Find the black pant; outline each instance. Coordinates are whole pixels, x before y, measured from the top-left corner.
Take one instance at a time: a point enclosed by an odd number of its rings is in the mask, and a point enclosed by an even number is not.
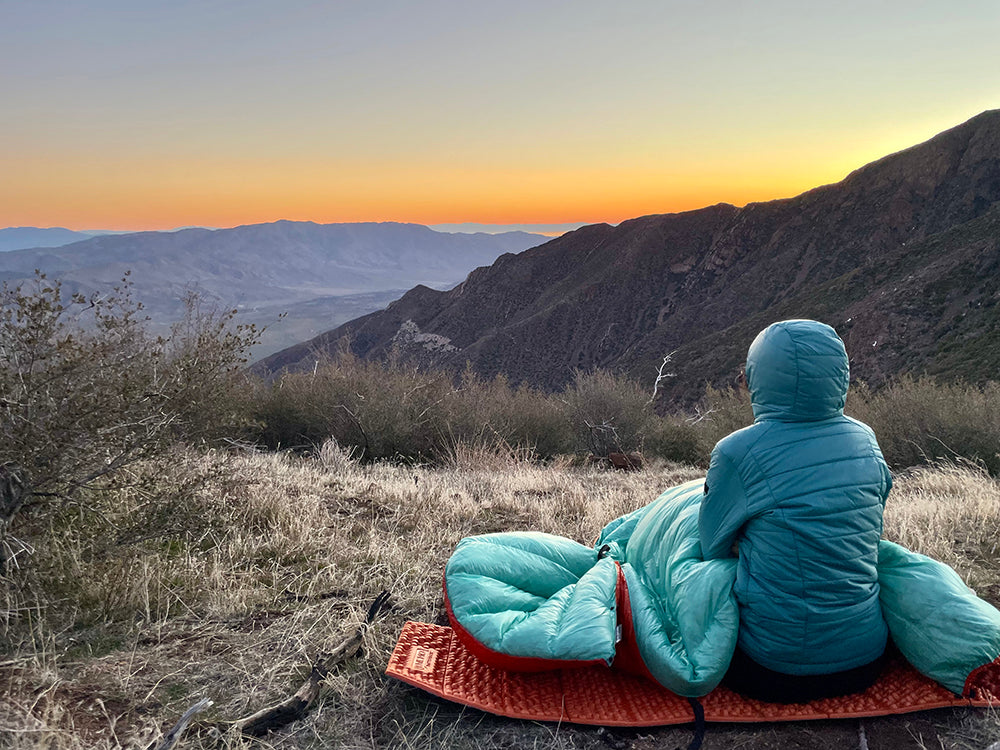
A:
[[[723,684],[730,689],[748,698],[775,703],[803,703],[819,699],[835,697],[863,691],[872,685],[880,676],[886,657],[885,653],[870,663],[844,671],[822,675],[792,675],[774,671],[756,662],[737,647],[728,671],[723,680]]]

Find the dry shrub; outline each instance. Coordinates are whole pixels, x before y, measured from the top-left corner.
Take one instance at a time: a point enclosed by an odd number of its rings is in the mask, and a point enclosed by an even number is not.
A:
[[[538,459],[532,449],[510,444],[498,436],[469,440],[456,440],[452,445],[444,466],[458,470],[499,472],[516,468],[521,464],[534,462]]]
[[[311,373],[287,373],[271,387],[261,389],[256,415],[262,426],[258,438],[270,448],[310,449],[333,437],[340,445],[356,448],[361,459],[418,459],[432,456],[445,430],[440,405],[452,390],[451,378],[441,373],[420,371],[417,367],[393,363],[385,364],[364,361],[345,351],[334,357],[319,361]]]
[[[241,371],[246,350],[257,340],[253,327],[232,326],[232,317],[201,314],[190,299],[188,319],[167,340],[149,334],[141,305],[132,300],[127,276],[110,294],[86,298],[79,294],[65,298],[60,285],[38,274],[33,282],[12,288],[5,285],[0,293],[0,472],[0,576],[4,575],[10,555],[16,554],[20,540],[5,538],[8,528],[21,536],[45,527],[47,514],[82,505],[97,510],[110,487],[129,485],[128,468],[137,462],[162,459],[178,439],[193,443],[222,438],[238,429],[245,419],[245,404],[239,396],[246,381]]]
[[[649,404],[649,395],[638,383],[605,370],[586,372],[577,370],[562,396],[566,404],[577,444],[585,446],[595,455],[606,456],[612,452],[622,453],[641,450],[645,428],[652,414]]]
[[[753,422],[748,395],[745,391],[707,389],[705,397],[692,414],[655,414],[646,391],[638,382],[608,371],[576,372],[573,380],[562,393],[548,394],[527,386],[512,388],[504,376],[485,381],[468,368],[455,383],[445,375],[395,363],[365,362],[345,353],[318,363],[312,373],[285,374],[273,387],[261,389],[256,414],[262,427],[258,439],[270,448],[309,450],[330,438],[354,450],[360,460],[399,459],[445,465],[453,462],[456,446],[477,446],[478,452],[493,444],[502,454],[511,448],[528,450],[541,460],[576,452],[605,456],[612,452],[642,451],[648,457],[705,466],[712,446],[728,433]]]
[[[904,376],[873,392],[863,382],[852,385],[847,398],[846,413],[872,427],[888,464],[896,472],[910,467],[945,461],[967,460],[978,463],[996,477],[1000,472],[1000,383],[974,385],[959,383],[941,383],[927,377],[915,378]],[[728,434],[752,423],[754,418],[747,389],[718,389],[708,386],[703,400],[686,420],[697,429],[704,444],[710,447]]]
[[[451,444],[457,441],[469,441],[487,445],[496,444],[502,453],[510,447],[528,449],[540,458],[545,459],[574,450],[573,436],[564,403],[558,398],[527,386],[512,388],[502,374],[491,380],[482,380],[468,368],[463,374],[456,389],[445,402],[448,435],[445,444],[445,456],[450,458]]]
[[[335,358],[320,362],[312,373],[286,374],[270,388],[260,388],[256,415],[262,427],[258,439],[270,448],[310,449],[333,437],[340,445],[354,449],[358,458],[367,461],[382,459],[441,462],[450,461],[456,443],[492,441],[528,450],[545,459],[573,449],[566,412],[560,400],[526,387],[514,389],[502,376],[486,382],[467,370],[456,385],[448,375],[403,364],[366,362],[344,352]]]
[[[332,437],[324,441],[315,455],[316,459],[326,472],[337,473],[351,470],[357,459],[358,450],[355,446],[343,447]]]
[[[656,456],[672,461],[697,466],[707,467],[711,450],[718,441],[729,434],[752,423],[753,417],[748,390],[731,388],[717,389],[709,384],[701,401],[688,413],[668,414],[664,416],[651,418],[644,427],[644,452],[650,456]]]
[[[202,490],[207,482],[219,483],[212,464],[187,451],[173,450],[165,455],[124,467],[114,485],[94,486],[80,493],[79,501],[56,506],[43,516],[29,513],[19,529],[30,541],[17,550],[8,581],[17,601],[5,623],[0,623],[0,634],[15,644],[26,632],[24,625],[32,616],[41,616],[50,628],[80,630],[123,620],[158,621],[183,611],[188,592],[199,585],[198,574],[182,576],[207,549],[211,549],[228,519]]]
[[[712,446],[730,433],[743,428],[753,423],[754,419],[749,391],[745,388],[735,388],[729,387],[718,389],[708,385],[701,403],[689,420],[698,427]]]
[[[634,381],[607,371],[577,372],[563,393],[547,394],[528,387],[512,388],[503,376],[485,382],[468,369],[455,383],[446,375],[395,364],[364,362],[346,354],[318,365],[313,373],[287,375],[271,388],[261,388],[256,413],[262,428],[257,438],[271,448],[311,449],[332,436],[342,445],[355,448],[364,461],[384,458],[443,463],[450,461],[457,442],[504,445],[529,449],[542,460],[570,452],[602,454],[639,450],[651,457],[703,465],[716,441],[754,422],[748,390],[707,386],[703,399],[689,413],[654,414],[646,390]],[[848,413],[873,427],[889,465],[895,470],[943,459],[965,458],[979,462],[996,476],[1000,471],[1000,384],[973,385],[936,383],[933,379],[904,377],[873,393],[862,384],[853,385],[848,397]]]
[[[994,476],[1000,475],[1000,384],[994,382],[978,385],[959,383],[940,383],[931,378],[904,376],[874,392],[860,384],[852,388],[847,403],[848,413],[872,426],[887,461],[893,469],[898,470],[911,466],[961,458],[979,462]]]
[[[646,427],[643,445],[643,453],[646,458],[656,457],[684,465],[707,467],[710,452],[714,444],[704,429],[682,417],[669,416],[651,419]]]

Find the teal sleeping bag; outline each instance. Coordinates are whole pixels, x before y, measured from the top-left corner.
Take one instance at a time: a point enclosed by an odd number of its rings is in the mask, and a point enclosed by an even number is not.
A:
[[[534,532],[511,532],[465,538],[447,562],[444,582],[447,611],[457,634],[479,658],[506,669],[540,670],[604,662],[617,668],[627,651],[635,651],[641,663],[625,667],[650,677],[681,696],[695,697],[707,694],[722,680],[735,647],[740,620],[734,592],[736,558],[702,560],[697,520],[704,486],[700,479],[670,489],[650,504],[606,525],[593,548],[565,538]],[[974,594],[950,567],[886,541],[879,542],[878,567],[881,606],[892,640],[916,669],[958,694],[964,694],[970,673],[1000,656],[1000,612]]]

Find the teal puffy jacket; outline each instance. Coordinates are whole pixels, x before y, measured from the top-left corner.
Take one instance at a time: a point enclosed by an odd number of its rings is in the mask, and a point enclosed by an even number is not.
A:
[[[843,343],[832,328],[816,321],[794,320],[773,324],[759,334],[748,351],[746,372],[756,423],[721,440],[713,451],[699,521],[702,553],[706,559],[729,557],[734,540],[739,546],[735,592],[740,611],[739,646],[753,659],[770,669],[789,674],[824,674],[855,668],[878,658],[886,646],[887,630],[879,602],[878,546],[882,531],[882,513],[892,480],[871,428],[842,414],[848,387],[848,360]]]

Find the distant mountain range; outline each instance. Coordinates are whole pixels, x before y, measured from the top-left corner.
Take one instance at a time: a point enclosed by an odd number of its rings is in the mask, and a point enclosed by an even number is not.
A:
[[[11,227],[0,229],[0,252],[32,248],[45,248],[56,247],[91,238],[94,234],[75,231],[59,227],[49,228],[25,227]]]
[[[647,216],[613,226],[593,224],[516,255],[507,254],[447,292],[418,286],[388,307],[267,358],[256,368],[263,373],[312,366],[314,350],[332,350],[346,339],[359,357],[380,358],[393,351],[414,361],[457,369],[468,363],[485,377],[503,373],[513,380],[554,390],[569,381],[575,368],[608,367],[629,373],[651,385],[664,355],[674,351],[665,398],[686,401],[701,395],[706,382],[731,383],[755,334],[772,321],[794,317],[818,318],[832,324],[847,342],[854,376],[876,385],[895,373],[929,373],[979,380],[1000,377],[1000,109],[984,113],[923,143],[865,166],[838,183],[814,189],[794,198],[736,207],[722,204],[684,213]]]
[[[521,251],[545,241],[546,237],[522,232],[462,234],[436,232],[422,225],[391,223],[317,224],[311,222],[279,222],[215,230],[194,228],[170,232],[146,232],[92,237],[61,246],[14,250],[0,254],[0,279],[15,283],[31,276],[36,268],[62,281],[67,291],[95,292],[111,288],[130,270],[136,298],[143,302],[155,325],[166,327],[183,313],[182,299],[188,290],[199,292],[207,305],[223,309],[239,308],[243,320],[269,326],[257,357],[310,337],[330,327],[385,306],[417,283],[444,290],[462,281],[471,269],[492,263],[501,254]],[[58,235],[34,234],[57,241]],[[0,230],[13,237],[20,230]],[[43,234],[57,230],[32,230]]]

